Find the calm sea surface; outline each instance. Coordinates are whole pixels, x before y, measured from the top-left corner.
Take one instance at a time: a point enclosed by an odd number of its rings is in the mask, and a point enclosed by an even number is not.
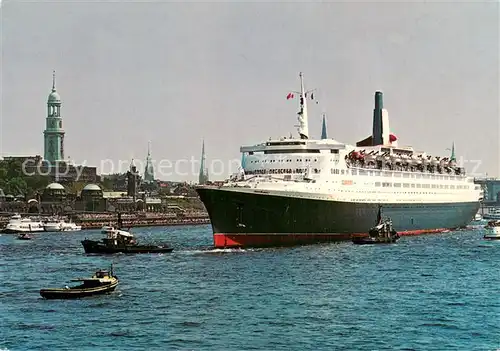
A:
[[[79,240],[100,237],[99,231],[85,231],[69,234],[41,233],[32,241],[15,240],[15,236],[3,234],[0,239],[0,350],[315,350],[500,350],[500,242],[484,242],[482,230],[471,230],[416,237],[403,237],[397,244],[388,246],[355,246],[350,243],[316,245],[293,248],[253,250],[213,250],[210,226],[164,228],[134,228],[139,242],[169,242],[176,248],[172,254],[155,254],[98,256],[85,254]],[[109,295],[75,300],[44,300],[38,295],[41,287],[63,287],[72,278],[92,274],[95,269],[108,267],[112,261],[120,282],[117,291]]]

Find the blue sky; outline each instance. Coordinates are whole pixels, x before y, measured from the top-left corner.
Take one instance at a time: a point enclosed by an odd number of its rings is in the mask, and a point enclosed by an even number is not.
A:
[[[57,87],[62,99],[66,155],[78,163],[99,166],[106,158],[114,162],[146,158],[148,141],[152,141],[152,156],[155,162],[199,159],[203,137],[209,166],[217,159],[227,166],[231,160],[240,160],[239,146],[295,133],[297,102],[285,100],[288,91],[298,89],[298,71],[304,71],[306,88],[317,88],[320,103],[309,110],[309,126],[312,136],[320,137],[322,112],[327,112],[329,136],[343,142],[354,143],[370,134],[374,91],[383,90],[392,130],[398,136],[400,145],[409,145],[432,154],[448,154],[454,140],[458,157],[464,157],[468,171],[499,176],[499,3],[376,2],[352,3],[285,2],[260,3],[86,2],[25,2],[4,0],[1,8],[2,44],[0,151],[2,155],[43,155],[43,131],[53,68],[57,71]],[[166,175],[159,178],[196,180],[198,171],[182,170],[189,175]],[[228,174],[212,177],[222,179]]]

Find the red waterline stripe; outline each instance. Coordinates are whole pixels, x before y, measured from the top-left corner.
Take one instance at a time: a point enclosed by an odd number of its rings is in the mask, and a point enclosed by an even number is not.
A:
[[[263,247],[307,244],[323,242],[342,241],[350,240],[354,237],[366,237],[368,233],[336,234],[314,233],[300,233],[292,234],[270,233],[251,233],[231,234],[213,233],[214,245],[216,248],[239,247]],[[405,236],[438,233],[449,230],[445,228],[433,229],[417,230],[398,232],[399,235]]]
[[[432,234],[439,233],[450,230],[451,229],[445,228],[442,228],[438,229],[425,229],[421,230],[403,231],[398,231],[398,234],[401,236],[422,235],[423,234]]]

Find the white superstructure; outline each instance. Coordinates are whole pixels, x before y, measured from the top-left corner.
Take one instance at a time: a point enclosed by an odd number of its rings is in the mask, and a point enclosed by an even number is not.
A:
[[[23,218],[18,214],[14,214],[10,219],[4,230],[5,232],[10,233],[17,233],[40,232],[44,230],[43,225],[41,221],[28,218]]]
[[[242,159],[242,169],[240,173],[231,177],[230,181],[223,185],[226,190],[249,192],[263,191],[276,195],[351,202],[374,203],[451,203],[476,202],[482,199],[482,191],[480,185],[475,185],[472,177],[467,177],[463,168],[457,166],[454,157],[435,157],[416,151],[410,147],[397,147],[397,137],[390,133],[387,110],[383,109],[382,93],[376,92],[376,108],[374,112],[374,131],[372,135],[355,146],[342,143],[332,139],[312,140],[308,138],[307,123],[307,109],[302,74],[300,74],[301,83],[300,110],[298,114],[300,139],[288,138],[271,139],[261,144],[241,147]],[[378,139],[382,144],[372,146]]]
[[[71,222],[67,222],[63,220],[57,220],[55,221],[50,221],[45,223],[44,226],[44,230],[48,232],[69,231],[79,231],[81,230],[81,226],[75,224],[75,223]]]
[[[308,193],[307,197],[316,197],[355,202],[429,202],[433,203],[448,202],[465,202],[478,201],[482,195],[480,186],[474,184],[473,178],[465,176],[463,168],[450,167],[422,153],[416,153],[410,148],[398,148],[385,146],[365,147],[355,147],[339,143],[333,140],[304,140],[283,139],[269,141],[264,144],[240,148],[245,155],[244,177],[240,176],[225,186],[249,186],[250,188],[299,193]],[[353,151],[365,156],[363,162],[356,162]],[[385,162],[380,169],[377,163]]]

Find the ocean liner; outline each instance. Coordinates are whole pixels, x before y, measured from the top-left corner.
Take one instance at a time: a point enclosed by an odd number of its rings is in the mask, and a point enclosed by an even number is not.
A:
[[[256,247],[298,245],[332,241],[349,240],[355,235],[364,233],[375,224],[379,207],[384,218],[389,217],[398,233],[405,235],[439,232],[467,225],[478,211],[482,194],[480,186],[474,184],[473,178],[466,176],[464,168],[457,165],[453,149],[451,157],[432,156],[409,147],[398,147],[397,137],[390,132],[388,113],[383,107],[383,92],[376,91],[372,135],[354,145],[345,144],[332,139],[309,139],[307,102],[315,91],[305,91],[302,72],[300,76],[300,92],[296,92],[299,101],[298,124],[298,137],[271,139],[257,145],[240,147],[242,158],[241,171],[219,186],[204,185],[197,187],[197,191],[209,214],[212,227],[215,247]],[[287,98],[294,98],[294,93],[289,93]]]

